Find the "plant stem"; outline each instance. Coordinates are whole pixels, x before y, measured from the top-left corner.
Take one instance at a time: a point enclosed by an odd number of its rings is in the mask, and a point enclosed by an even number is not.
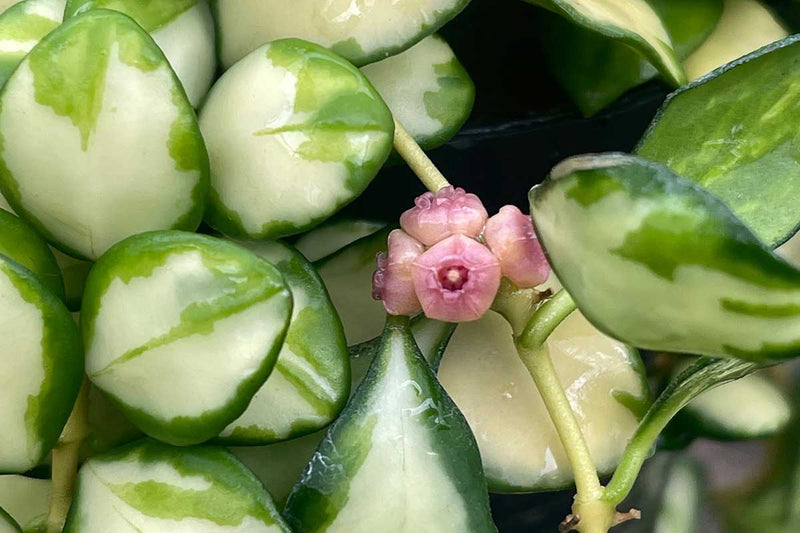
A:
[[[394,147],[395,149],[421,181],[431,192],[435,193],[442,188],[450,185],[446,178],[436,167],[405,128],[395,119]]]
[[[715,359],[704,357],[699,359],[672,381],[653,404],[641,421],[634,436],[628,445],[610,483],[606,490],[604,500],[614,505],[621,503],[629,494],[645,461],[649,456],[660,434],[673,417],[694,398],[713,387],[744,377],[759,368],[759,364],[733,359]]]
[[[559,436],[573,469],[578,495],[576,499],[586,501],[600,499],[604,493],[600,483],[595,466],[591,457],[580,427],[553,365],[547,346],[545,344],[530,349],[517,342],[518,353],[533,378]]]
[[[543,345],[549,336],[561,322],[569,316],[576,308],[576,304],[568,293],[562,289],[557,293],[545,302],[540,307],[529,321],[519,339],[519,341],[523,346],[533,348]]]
[[[46,533],[61,533],[72,501],[78,466],[80,448],[88,432],[88,381],[84,377],[84,382],[79,393],[69,419],[64,429],[57,445],[52,451],[52,491],[46,529]]]

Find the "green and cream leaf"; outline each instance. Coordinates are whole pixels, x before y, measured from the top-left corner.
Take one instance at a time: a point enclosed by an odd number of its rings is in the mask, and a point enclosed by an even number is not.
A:
[[[438,383],[428,364],[419,351],[404,319],[390,319],[369,372],[343,414],[331,427],[289,498],[284,514],[291,527],[297,532],[342,531],[423,531],[494,532],[479,453],[466,421]]]
[[[431,149],[443,144],[455,135],[470,116],[475,96],[475,87],[470,77],[445,40],[437,35],[432,35],[405,51],[381,61],[362,67],[362,71],[381,95],[399,122],[403,125],[422,148]]]
[[[83,354],[76,326],[65,305],[30,271],[0,254],[0,365],[0,425],[4,429],[0,433],[0,473],[22,473],[39,464],[56,443],[72,409],[83,377]]]
[[[775,255],[721,200],[663,166],[634,156],[608,154],[573,157],[556,166],[545,183],[530,190],[532,219],[555,272],[586,317],[602,331],[629,344],[655,350],[764,361],[796,357],[800,351],[800,272]]]
[[[152,0],[145,2],[138,0],[69,0],[66,6],[65,19],[95,8],[109,9],[121,12],[131,17],[144,29],[148,32],[163,52],[181,82],[192,105],[197,107],[208,91],[216,74],[215,30],[213,18],[207,0]]]
[[[671,94],[659,112],[637,148],[638,155],[665,164],[677,173],[694,181],[723,200],[759,237],[771,246],[776,246],[792,236],[800,224],[800,204],[793,199],[800,194],[800,166],[797,162],[800,134],[792,125],[794,116],[800,114],[800,75],[794,67],[800,59],[800,37],[794,36],[768,46],[729,64]]]
[[[218,435],[224,428],[243,413],[254,394],[264,384],[275,363],[287,329],[292,307],[291,296],[278,269],[249,251],[225,240],[183,232],[154,232],[131,237],[112,248],[94,265],[87,282],[81,314],[81,326],[86,352],[86,373],[96,386],[107,394],[130,420],[146,433],[166,442],[183,445],[202,442]]]
[[[646,0],[525,0],[530,3],[541,6],[587,29],[617,40],[631,47],[650,61],[668,82],[678,87],[686,82],[686,76],[667,30],[658,14]]]
[[[63,300],[65,296],[64,283],[61,272],[52,251],[47,244],[36,232],[20,219],[7,211],[0,209],[0,255],[4,255],[29,270],[54,294]]]
[[[311,262],[316,262],[330,255],[352,243],[364,237],[374,234],[389,225],[385,222],[365,219],[344,219],[329,220],[299,237],[294,244],[297,250],[301,253]]]
[[[286,244],[274,242],[244,242],[240,244],[274,265],[282,274],[292,294],[294,304],[290,324],[274,369],[267,381],[254,396],[245,412],[221,432],[219,440],[227,444],[264,445],[314,432],[330,424],[343,408],[350,393],[350,369],[349,354],[341,322],[322,282],[313,266],[298,252]]]
[[[220,448],[210,447],[176,448],[148,440],[144,440],[89,460],[80,469],[75,499],[64,529],[65,533],[185,533],[289,533],[288,529],[276,509],[270,496],[253,474],[228,452]]]
[[[132,19],[116,12],[98,9],[69,19],[39,42],[9,78],[0,95],[0,190],[17,213],[62,250],[81,258],[95,259],[115,243],[128,236],[150,230],[169,229],[196,229],[201,219],[208,188],[208,158],[194,113],[174,72],[156,44]]]
[[[627,91],[657,76],[659,71],[639,53],[624,43],[576,24],[556,14],[542,13],[538,21],[539,34],[552,72],[585,116],[593,116]],[[678,59],[685,59],[700,46],[713,31],[723,11],[723,0],[650,0],[650,4],[660,17],[672,40]]]
[[[316,226],[355,198],[367,187],[387,158],[392,148],[394,125],[389,109],[361,72],[346,61],[318,45],[294,39],[273,42],[254,51],[225,73],[212,89],[200,113],[200,124],[208,146],[211,164],[211,194],[206,220],[214,227],[227,235],[261,240],[300,233]]]
[[[0,15],[0,87],[4,84],[16,67],[33,47],[44,37],[61,24],[65,6],[67,0],[26,0],[13,6]]]
[[[221,63],[226,69],[251,52],[269,41],[292,37],[301,38],[324,46],[358,66],[380,60],[403,51],[434,32],[456,15],[468,4],[470,0],[398,0],[390,2],[329,2],[323,5],[316,0],[294,0],[290,5],[283,0],[213,0],[218,30]]]

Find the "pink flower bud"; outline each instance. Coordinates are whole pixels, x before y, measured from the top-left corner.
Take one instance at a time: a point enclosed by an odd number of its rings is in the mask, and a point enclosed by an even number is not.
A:
[[[499,212],[488,220],[484,234],[485,241],[500,263],[503,275],[509,279],[520,288],[531,288],[541,284],[548,278],[550,268],[544,253],[536,236],[531,219],[514,206],[507,205],[501,208]]]
[[[382,252],[377,255],[378,268],[373,277],[373,297],[377,300],[382,300],[385,309],[389,314],[396,315],[412,316],[421,311],[421,305],[415,293],[412,278],[412,262],[425,251],[423,245],[402,230],[393,230],[388,236],[388,256]]]
[[[427,246],[431,246],[452,235],[461,234],[471,237],[476,237],[480,235],[488,217],[487,211],[478,197],[461,189],[448,186],[441,189],[435,195],[429,192],[417,197],[415,201],[415,207],[403,213],[400,219],[401,226],[404,230]]]
[[[501,278],[501,269],[498,261],[488,248],[474,240],[463,235],[453,235],[436,244],[415,260],[412,269],[414,287],[425,314],[430,318],[450,322],[465,322],[480,319],[490,307],[497,293]]]

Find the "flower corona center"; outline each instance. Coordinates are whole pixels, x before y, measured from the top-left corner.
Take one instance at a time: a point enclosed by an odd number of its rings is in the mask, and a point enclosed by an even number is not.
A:
[[[442,288],[446,290],[453,291],[461,290],[468,281],[469,279],[469,273],[468,269],[460,265],[442,267],[439,271],[439,282]]]

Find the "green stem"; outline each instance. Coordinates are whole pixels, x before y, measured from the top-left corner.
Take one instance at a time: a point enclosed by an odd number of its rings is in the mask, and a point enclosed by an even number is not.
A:
[[[732,359],[714,359],[703,356],[673,380],[653,404],[640,423],[634,436],[628,445],[610,483],[605,491],[604,500],[614,505],[621,503],[629,494],[645,461],[649,456],[660,434],[672,418],[692,400],[707,390],[719,385],[738,379],[755,371],[760,366],[754,363]]]
[[[72,501],[77,474],[80,450],[83,442],[88,432],[88,382],[85,378],[74,406],[73,410],[56,447],[52,450],[52,489],[46,527],[46,533],[61,533]]]
[[[547,301],[536,311],[521,335],[516,340],[518,353],[534,380],[552,420],[573,469],[578,493],[577,500],[590,501],[602,497],[603,490],[579,424],[553,365],[548,348],[545,342],[549,336],[561,322],[575,310],[575,303],[566,291],[562,290]]]
[[[561,290],[542,304],[530,320],[519,338],[520,344],[525,347],[534,348],[543,345],[549,336],[561,322],[565,319],[576,309],[576,304],[565,290]]]
[[[530,348],[518,342],[517,347],[519,355],[533,378],[563,445],[573,470],[578,494],[577,500],[587,501],[602,498],[603,490],[579,424],[556,372],[546,345]]]
[[[421,181],[431,192],[435,193],[442,188],[450,185],[446,178],[436,167],[405,128],[395,119],[394,147],[395,149]]]

